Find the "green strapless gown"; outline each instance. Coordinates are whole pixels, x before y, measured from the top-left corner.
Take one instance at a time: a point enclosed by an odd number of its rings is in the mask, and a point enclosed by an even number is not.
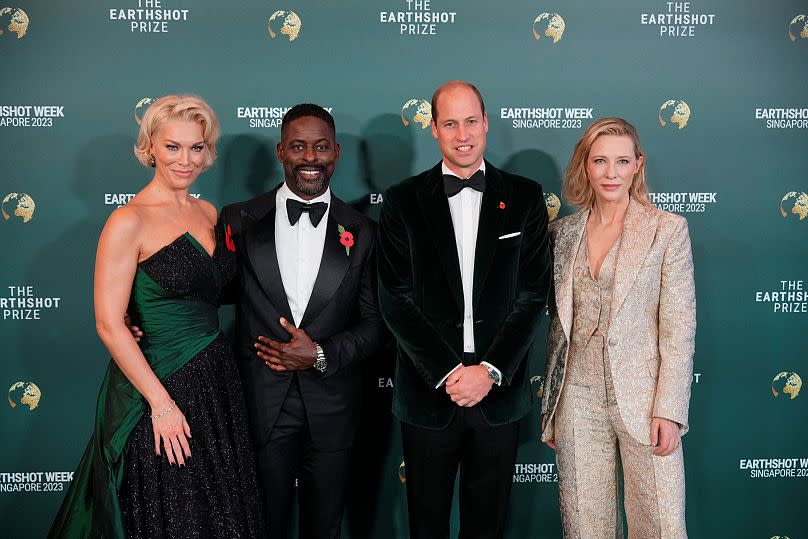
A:
[[[217,245],[212,256],[187,232],[138,265],[132,289],[129,311],[145,333],[140,345],[149,364],[187,418],[192,436],[190,443],[192,455],[184,467],[170,466],[163,451],[159,458],[154,455],[153,432],[145,400],[111,360],[98,396],[94,431],[48,537],[86,537],[258,537],[264,533],[252,449],[247,430],[246,413],[238,374],[229,344],[221,338],[217,313],[219,295],[223,285],[235,276],[235,257],[225,249],[222,230],[217,227]]]

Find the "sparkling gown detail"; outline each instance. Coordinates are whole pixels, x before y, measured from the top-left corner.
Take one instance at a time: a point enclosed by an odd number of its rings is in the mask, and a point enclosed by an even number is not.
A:
[[[260,537],[264,535],[252,445],[249,438],[243,394],[231,347],[219,330],[217,310],[223,286],[236,276],[236,257],[226,249],[222,227],[216,227],[216,248],[211,256],[189,232],[182,235],[137,265],[128,312],[145,333],[139,344],[147,360],[186,419],[191,431],[190,446],[192,455],[183,467],[169,465],[163,449],[159,457],[155,455],[152,422],[144,400],[112,360],[99,393],[95,429],[48,537],[110,537],[123,538],[204,537],[227,538]]]

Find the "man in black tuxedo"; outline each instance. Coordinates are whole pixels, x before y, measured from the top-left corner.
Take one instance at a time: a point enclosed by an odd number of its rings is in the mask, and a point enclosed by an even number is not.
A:
[[[359,362],[371,354],[380,343],[383,325],[376,306],[375,224],[330,193],[329,182],[340,154],[332,116],[318,105],[304,104],[291,108],[284,117],[277,152],[285,174],[284,184],[254,199],[223,207],[220,221],[225,228],[228,247],[236,252],[241,270],[234,297],[236,301],[236,351],[248,406],[269,537],[284,538],[289,534],[296,477],[299,481],[300,537],[320,539],[338,537],[344,505],[350,452],[357,426],[360,401]]]
[[[458,466],[460,470],[460,538],[494,539],[503,536],[518,442],[517,421],[530,411],[532,399],[526,361],[534,332],[545,306],[552,270],[547,229],[548,217],[540,184],[499,170],[483,159],[488,124],[482,97],[473,85],[458,80],[441,85],[432,97],[432,132],[439,144],[443,159],[438,165],[387,190],[378,227],[379,307],[398,344],[392,412],[401,420],[411,538],[448,538],[453,489]]]

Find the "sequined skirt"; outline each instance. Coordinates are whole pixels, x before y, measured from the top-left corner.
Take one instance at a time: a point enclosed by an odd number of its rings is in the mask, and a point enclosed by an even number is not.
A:
[[[192,456],[183,467],[170,465],[163,450],[158,458],[154,451],[154,437],[151,420],[146,414],[138,423],[127,444],[126,467],[120,498],[127,538],[178,538],[183,537],[240,538],[263,537],[264,531],[252,444],[249,437],[244,399],[239,377],[230,346],[223,339],[217,339],[164,382],[165,387],[185,416],[192,434],[190,445]]]

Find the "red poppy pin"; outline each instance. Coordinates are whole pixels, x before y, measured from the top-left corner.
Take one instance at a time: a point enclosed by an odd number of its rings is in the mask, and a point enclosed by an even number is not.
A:
[[[506,208],[506,204],[504,202],[500,202],[499,205],[499,209],[504,209]]]
[[[338,231],[340,235],[340,243],[344,246],[346,251],[346,255],[350,256],[350,248],[354,245],[354,241],[353,234],[345,229],[345,227],[341,225],[338,225]]]
[[[234,242],[232,238],[232,232],[229,223],[226,228],[225,243],[227,249],[231,252],[235,252],[235,246]]]

